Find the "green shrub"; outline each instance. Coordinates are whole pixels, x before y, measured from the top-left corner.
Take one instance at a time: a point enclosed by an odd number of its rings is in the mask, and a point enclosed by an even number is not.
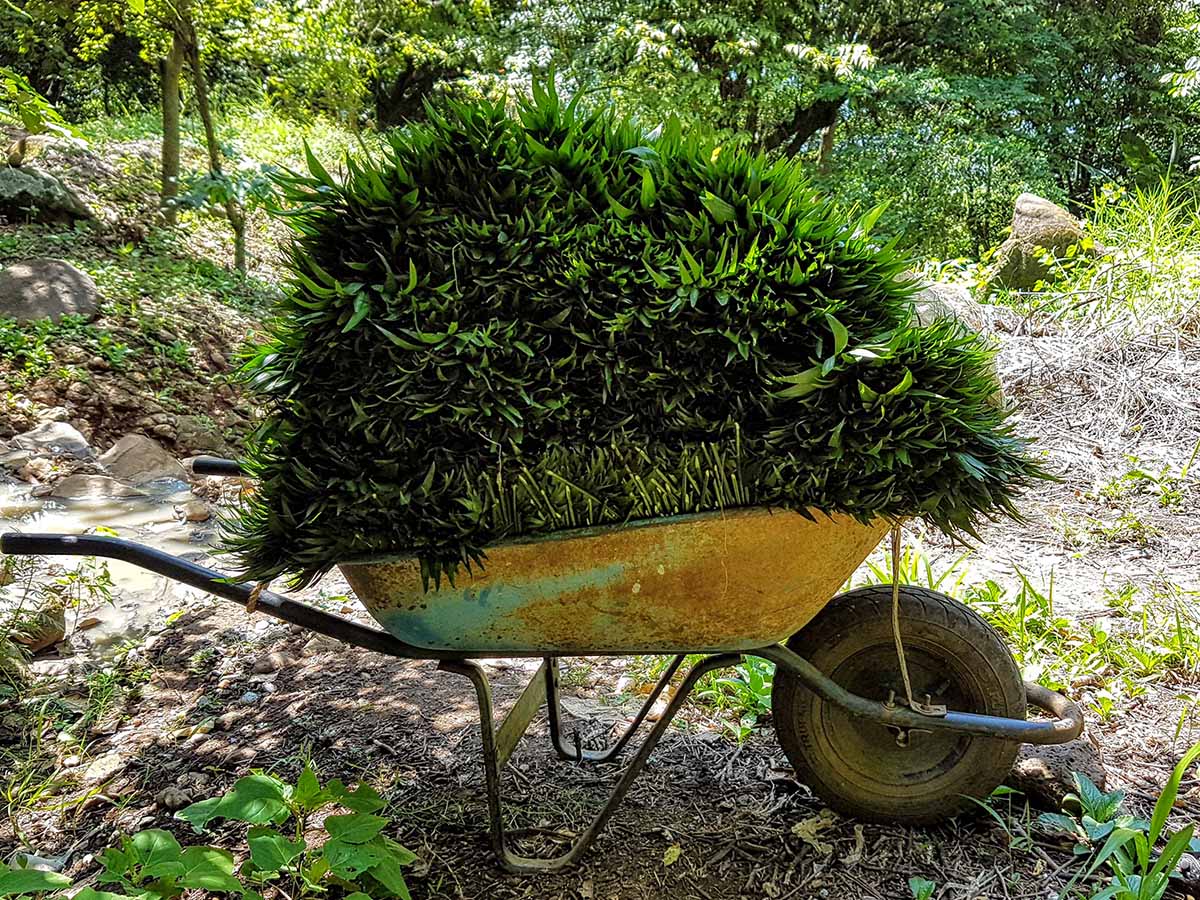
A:
[[[268,421],[250,442],[247,465],[260,487],[227,531],[227,543],[255,579],[291,572],[310,579],[339,560],[385,551],[416,552],[434,571],[478,558],[487,544],[505,536],[733,506],[765,505],[848,513],[860,518],[923,516],[947,531],[969,530],[980,517],[1012,512],[1013,491],[1041,473],[993,404],[989,349],[951,323],[912,327],[906,260],[868,237],[878,210],[853,223],[811,189],[797,164],[721,148],[673,123],[654,138],[604,112],[588,112],[539,88],[513,119],[498,104],[460,104],[392,137],[382,158],[347,159],[345,180],[334,179],[310,154],[310,172],[283,179],[295,238],[290,261],[292,282],[268,341],[247,364],[247,377],[267,400]]]

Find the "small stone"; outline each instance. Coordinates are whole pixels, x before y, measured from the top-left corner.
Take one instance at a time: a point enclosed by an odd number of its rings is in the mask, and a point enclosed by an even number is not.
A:
[[[266,693],[270,694],[277,691],[277,687],[275,683],[271,682],[267,682],[262,685],[262,690]]]
[[[188,501],[182,508],[185,521],[191,523],[197,523],[209,520],[213,516],[208,506],[204,501],[197,499],[193,499]]]
[[[233,730],[241,714],[235,711],[230,711],[223,714],[217,718],[216,723],[218,728],[224,731]]]
[[[287,654],[277,651],[273,651],[256,659],[251,670],[256,674],[267,674],[279,671],[292,663],[291,659]]]
[[[82,761],[81,757],[77,755],[71,755],[66,757],[62,761],[62,763],[65,768],[73,768],[79,766]]]
[[[105,371],[111,369],[111,364],[101,356],[93,356],[88,361],[88,367],[94,370]]]
[[[48,480],[53,474],[54,468],[51,460],[43,457],[35,457],[26,461],[19,469],[19,475],[28,482],[37,483],[42,483]]]
[[[1057,812],[1061,810],[1066,794],[1075,792],[1073,773],[1078,772],[1088,777],[1098,788],[1105,789],[1106,775],[1102,753],[1087,739],[1078,739],[1065,744],[1040,746],[1026,744],[1021,746],[1017,760],[1007,781],[1008,785],[1022,792],[1035,806]]]
[[[338,650],[340,643],[334,639],[324,635],[316,635],[308,640],[304,645],[302,649],[302,654],[306,656],[312,656],[334,651]]]
[[[84,773],[83,781],[94,784],[107,781],[117,774],[125,767],[126,763],[121,754],[114,752],[109,752],[93,760]]]
[[[247,691],[239,698],[239,702],[245,705],[251,705],[255,703],[259,700],[260,696],[258,693],[251,691]]]
[[[59,499],[80,500],[128,499],[146,496],[141,492],[110,477],[101,475],[75,474],[67,477],[54,486],[49,496]]]
[[[191,800],[190,794],[176,786],[168,786],[155,794],[154,801],[158,806],[171,811],[179,810],[188,804]]]
[[[93,628],[102,623],[101,619],[95,616],[88,616],[81,619],[77,622],[75,627],[77,631],[84,631]]]

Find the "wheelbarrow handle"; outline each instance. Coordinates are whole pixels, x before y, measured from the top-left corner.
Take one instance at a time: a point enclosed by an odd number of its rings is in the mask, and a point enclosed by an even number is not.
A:
[[[402,658],[423,659],[440,659],[447,656],[408,644],[379,629],[357,623],[248,583],[239,583],[218,572],[164,552],[123,539],[92,535],[6,533],[0,536],[0,553],[15,555],[58,556],[93,556],[123,561],[238,604],[247,610],[261,612],[281,620],[362,648]]]
[[[200,456],[193,459],[192,470],[195,475],[207,475],[236,477],[245,474],[238,461],[209,456]]]

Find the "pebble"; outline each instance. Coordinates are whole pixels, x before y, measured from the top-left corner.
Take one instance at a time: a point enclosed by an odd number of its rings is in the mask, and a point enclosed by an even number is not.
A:
[[[276,692],[277,686],[272,682],[267,682],[262,685],[262,690],[266,693],[270,694]]]
[[[236,724],[240,717],[239,713],[233,711],[224,713],[216,719],[216,723],[218,728],[225,731],[231,730]]]
[[[255,660],[252,669],[255,674],[267,674],[276,672],[292,663],[292,659],[286,654],[278,651],[274,651],[261,656]]]
[[[189,501],[184,505],[183,510],[185,520],[190,523],[195,523],[207,521],[211,518],[211,512],[208,506],[201,500],[195,499]]]
[[[190,802],[190,795],[186,792],[175,786],[168,786],[155,794],[154,799],[159,806],[172,811],[180,809],[185,806]]]
[[[80,756],[76,755],[66,756],[62,761],[62,763],[65,768],[71,768],[76,767],[81,764],[82,760]]]
[[[247,691],[239,698],[239,702],[246,705],[251,705],[257,702],[260,696],[258,693],[251,691]]]

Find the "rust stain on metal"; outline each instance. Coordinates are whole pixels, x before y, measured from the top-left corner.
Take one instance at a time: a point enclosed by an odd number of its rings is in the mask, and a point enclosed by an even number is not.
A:
[[[401,557],[342,565],[342,570],[359,598],[380,623],[403,640],[435,649],[472,650],[535,650],[556,653],[726,651],[750,649],[785,639],[812,619],[889,530],[886,522],[860,523],[847,516],[816,514],[813,522],[795,512],[743,509],[560,533],[549,537],[500,543],[490,548],[484,570],[458,574],[454,584],[423,592],[417,560]]]

